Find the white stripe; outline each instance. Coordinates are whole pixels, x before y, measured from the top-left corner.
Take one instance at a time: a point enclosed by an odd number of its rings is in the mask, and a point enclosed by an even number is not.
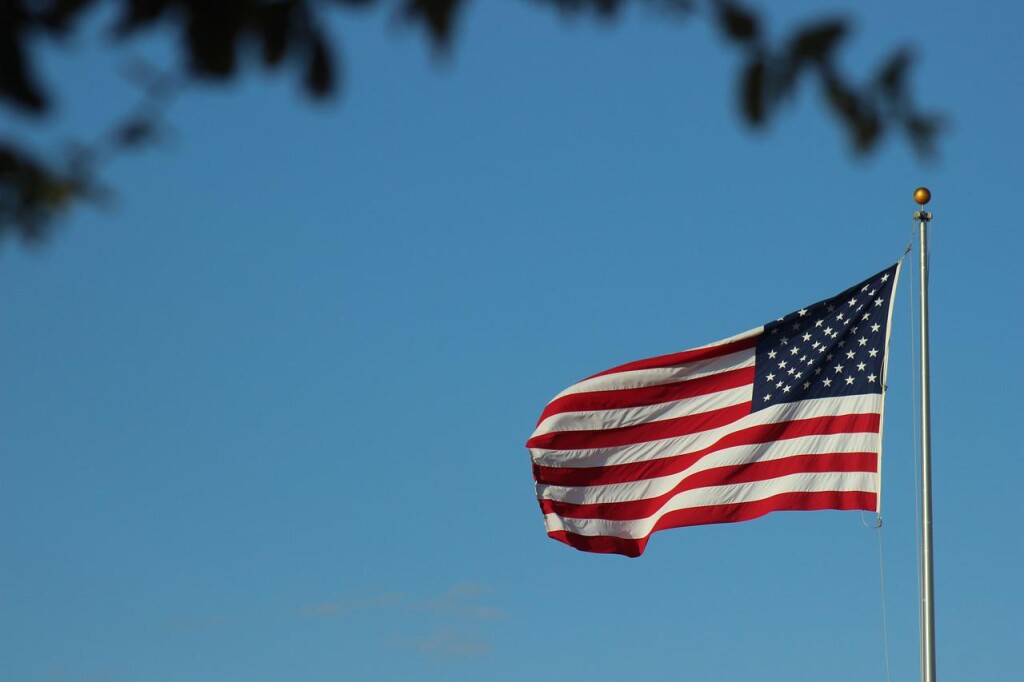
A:
[[[684,436],[622,446],[569,450],[529,448],[533,462],[541,466],[574,468],[593,467],[644,461],[682,455],[712,446],[725,436],[740,429],[783,421],[829,416],[860,414],[876,414],[881,410],[882,395],[872,393],[849,396],[810,399],[791,403],[778,404],[743,417],[735,422],[723,426]]]
[[[861,472],[831,473],[796,474],[763,481],[697,489],[683,492],[673,498],[653,515],[645,519],[625,521],[614,521],[602,519],[584,519],[562,518],[554,514],[545,514],[545,523],[548,532],[564,530],[569,532],[587,536],[609,536],[631,539],[639,539],[649,535],[657,522],[667,513],[683,509],[752,502],[767,499],[778,494],[840,491],[877,493],[877,474]]]
[[[532,437],[554,432],[612,429],[636,424],[666,420],[693,414],[698,414],[751,401],[751,384],[738,387],[673,401],[649,405],[615,409],[565,412],[552,415],[539,424]]]
[[[874,433],[843,433],[839,434],[809,436],[760,444],[731,447],[707,455],[680,473],[633,482],[588,486],[563,486],[536,484],[537,497],[575,504],[613,503],[634,501],[653,498],[670,492],[685,479],[699,472],[721,467],[776,460],[797,455],[825,455],[843,452],[877,452],[878,438]]]
[[[637,388],[660,385],[717,374],[735,369],[754,366],[755,362],[755,347],[712,359],[696,361],[668,367],[624,371],[583,380],[567,388],[554,397],[548,404],[567,395],[597,391]]]

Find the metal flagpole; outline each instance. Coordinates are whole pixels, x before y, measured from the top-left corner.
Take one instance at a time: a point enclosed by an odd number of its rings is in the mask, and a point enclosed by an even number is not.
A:
[[[928,226],[932,218],[932,213],[923,209],[932,196],[926,187],[919,187],[914,194],[914,199],[921,209],[915,212],[914,217],[919,223],[921,354],[921,520],[922,528],[921,565],[921,682],[935,682],[934,584],[933,579],[932,516],[930,430],[930,408],[928,324],[928,255],[927,240]]]

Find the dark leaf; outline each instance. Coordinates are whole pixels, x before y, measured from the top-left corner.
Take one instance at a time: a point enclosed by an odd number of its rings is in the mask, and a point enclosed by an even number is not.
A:
[[[854,140],[855,150],[859,153],[866,153],[872,150],[879,139],[882,131],[882,124],[879,118],[872,112],[862,112],[856,119],[854,123]]]
[[[862,153],[872,150],[882,131],[883,123],[874,107],[839,79],[834,73],[824,73],[826,96],[834,112],[845,126],[857,152]]]
[[[436,47],[443,49],[449,48],[453,34],[456,15],[462,0],[407,0],[402,11],[403,15],[407,21],[422,24],[433,41]]]
[[[17,27],[10,25],[0,26],[0,97],[5,98],[25,110],[36,115],[43,113],[48,106],[48,101],[32,73]],[[4,13],[0,10],[0,19]]]
[[[564,14],[572,14],[587,10],[591,11],[600,16],[608,18],[614,16],[617,12],[623,0],[540,0],[543,2],[557,6]]]
[[[765,105],[766,85],[766,64],[762,58],[757,57],[747,65],[742,74],[742,94],[743,112],[748,122],[754,126],[761,125],[765,119],[766,109]]]
[[[26,240],[37,241],[46,235],[56,217],[68,209],[74,199],[86,196],[89,191],[88,178],[78,178],[60,174],[13,146],[0,142],[0,237],[8,230],[17,231]]]
[[[759,36],[759,24],[757,18],[750,12],[735,3],[725,0],[716,3],[718,20],[721,28],[729,37],[740,42],[752,42]]]
[[[41,20],[44,25],[54,33],[65,35],[79,17],[82,11],[95,4],[95,0],[54,0],[42,15]]]
[[[917,152],[926,157],[934,156],[936,152],[935,145],[937,136],[944,126],[944,122],[940,117],[917,115],[908,117],[905,123],[905,129]]]
[[[269,66],[277,65],[286,53],[291,22],[292,5],[279,3],[267,6],[261,17],[262,45],[263,62]]]
[[[860,113],[861,104],[855,93],[835,76],[830,74],[825,74],[825,92],[827,100],[834,112],[848,128],[855,130]]]
[[[902,49],[893,54],[882,67],[879,73],[878,82],[883,93],[892,98],[898,99],[903,96],[905,89],[906,76],[912,61],[912,55],[908,49]]]
[[[830,20],[815,25],[798,32],[790,42],[788,51],[795,62],[810,61],[823,62],[828,60],[831,52],[847,31],[846,22],[839,20]]]
[[[115,131],[114,138],[118,146],[126,148],[135,147],[156,141],[157,137],[157,130],[153,121],[147,118],[140,117],[126,122],[119,126]]]
[[[115,23],[114,28],[115,35],[124,36],[141,27],[151,23],[160,18],[172,0],[126,0],[121,3],[122,7],[121,15]]]
[[[607,18],[611,18],[617,15],[621,3],[620,0],[592,0],[592,3],[597,13]]]
[[[322,36],[316,34],[312,37],[310,58],[307,65],[306,78],[306,86],[310,93],[317,97],[322,97],[331,93],[334,87],[334,76],[330,53],[327,45]]]
[[[192,6],[187,25],[187,43],[190,59],[190,68],[197,74],[224,77],[233,75],[236,65],[236,46],[243,18],[242,10],[233,6],[211,3],[210,5],[200,4]]]

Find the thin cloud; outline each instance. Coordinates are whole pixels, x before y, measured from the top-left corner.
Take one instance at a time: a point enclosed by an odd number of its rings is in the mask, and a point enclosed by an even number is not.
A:
[[[450,629],[439,629],[428,636],[399,638],[393,640],[392,645],[397,648],[411,649],[429,660],[436,662],[444,661],[455,662],[478,658],[488,655],[491,651],[491,646],[489,642],[476,636],[458,632]]]
[[[493,590],[479,583],[460,583],[454,585],[439,597],[410,605],[413,610],[424,611],[438,614],[451,615],[472,620],[499,620],[505,617],[505,612],[499,608],[473,603],[475,599],[490,594]]]
[[[303,615],[312,618],[325,618],[353,612],[396,607],[402,602],[403,594],[390,592],[367,597],[356,598],[345,600],[324,602],[307,607],[303,609]]]

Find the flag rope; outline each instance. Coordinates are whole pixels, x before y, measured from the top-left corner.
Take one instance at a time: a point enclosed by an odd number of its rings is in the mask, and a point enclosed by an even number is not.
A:
[[[883,521],[881,511],[881,497],[882,487],[881,482],[882,468],[880,447],[879,474],[878,506],[876,514],[876,522],[874,526],[868,526],[863,520],[863,511],[862,515],[862,523],[867,527],[873,528],[876,532],[878,550],[879,572],[880,604],[882,624],[883,652],[885,675],[886,682],[891,682],[890,644],[888,632],[887,607],[884,566],[884,558],[882,534]],[[914,233],[912,230],[910,242],[898,260],[899,265],[913,248]],[[911,278],[911,295],[909,299],[913,306],[913,278]],[[882,389],[887,392],[888,387],[886,383]],[[911,344],[913,344],[913,338],[911,334]],[[913,347],[911,351],[913,359]],[[913,360],[911,365],[913,369]]]
[[[880,522],[876,529],[878,545],[880,589],[882,622],[885,675],[886,682],[891,682],[890,657],[890,652],[887,622],[887,612],[885,582],[883,549],[882,534],[882,526]]]

